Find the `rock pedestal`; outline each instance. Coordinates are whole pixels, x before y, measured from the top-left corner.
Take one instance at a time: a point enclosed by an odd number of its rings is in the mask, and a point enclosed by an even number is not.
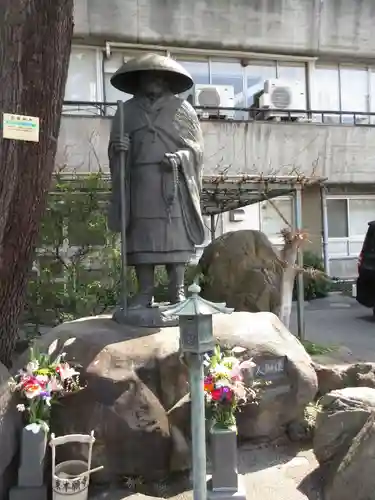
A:
[[[179,349],[179,327],[157,328],[140,328],[119,324],[108,317],[102,316],[83,319],[59,325],[38,341],[39,347],[44,350],[56,339],[63,341],[74,336],[77,341],[67,348],[67,358],[81,365],[82,380],[87,382],[86,389],[63,400],[61,405],[55,406],[51,430],[57,434],[87,433],[94,429],[97,438],[93,459],[93,466],[104,465],[104,471],[95,475],[94,480],[109,480],[127,476],[141,476],[148,480],[154,480],[171,472],[190,468],[189,436],[190,426],[190,408],[187,366],[181,360]],[[243,408],[238,417],[238,434],[245,438],[274,436],[283,432],[286,425],[297,417],[314,397],[317,389],[317,380],[310,358],[300,343],[273,314],[240,312],[229,315],[214,315],[213,320],[214,335],[221,347],[230,348],[237,346],[244,348],[244,357],[260,360],[268,356],[288,356],[286,383],[283,392],[266,389],[260,404]],[[69,451],[69,459],[84,459],[83,451],[79,448]]]
[[[321,401],[321,410],[317,418],[314,439],[314,453],[321,466],[321,475],[324,485],[325,500],[367,500],[374,497],[375,483],[375,478],[373,470],[373,464],[375,460],[375,389],[364,387],[350,387],[340,390],[332,391],[324,396]]]

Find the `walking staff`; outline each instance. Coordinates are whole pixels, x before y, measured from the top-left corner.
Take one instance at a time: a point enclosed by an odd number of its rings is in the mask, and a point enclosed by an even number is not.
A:
[[[121,243],[122,277],[122,305],[124,318],[125,316],[126,318],[128,305],[127,302],[127,252],[126,231],[127,227],[126,198],[127,193],[126,184],[126,168],[128,152],[121,148],[119,160],[120,160],[120,178],[121,190],[120,195],[121,197],[120,201],[121,209]],[[125,134],[124,129],[124,107],[123,109],[124,102],[120,100],[117,102],[119,118],[119,127],[120,137],[123,138]]]

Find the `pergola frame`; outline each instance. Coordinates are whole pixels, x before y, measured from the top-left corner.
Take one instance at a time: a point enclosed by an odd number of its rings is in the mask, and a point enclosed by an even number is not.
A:
[[[246,206],[282,196],[293,194],[294,202],[294,222],[293,227],[294,231],[302,231],[302,199],[301,192],[304,187],[315,185],[322,188],[326,179],[314,176],[308,177],[301,175],[289,176],[267,175],[249,175],[245,174],[234,176],[220,174],[216,176],[204,176],[201,199],[202,211],[204,215],[208,215],[211,219],[210,224],[211,242],[215,237],[215,216],[224,212],[238,209]],[[297,273],[297,314],[298,336],[302,341],[305,336],[304,303],[304,279],[302,271]],[[299,247],[297,255],[297,265],[300,270],[303,266],[303,249]]]
[[[294,202],[294,232],[303,230],[302,221],[302,201],[301,192],[305,186],[320,186],[320,193],[324,191],[325,178],[315,176],[309,177],[302,175],[279,176],[277,175],[249,174],[229,175],[221,173],[216,175],[204,175],[202,181],[201,204],[203,215],[210,216],[211,220],[210,226],[211,240],[215,238],[215,216],[225,212],[282,196],[293,194]],[[304,310],[304,296],[303,273],[299,272],[297,276],[297,305],[298,337],[303,340],[305,331]],[[84,173],[72,174],[63,174],[64,179],[76,183],[77,191],[81,188],[79,179]],[[108,193],[110,188],[110,175],[105,173],[101,190]],[[303,268],[303,250],[299,247],[297,257],[297,268]],[[326,221],[323,220],[323,235],[325,232]],[[323,241],[323,246],[326,250],[326,241]]]

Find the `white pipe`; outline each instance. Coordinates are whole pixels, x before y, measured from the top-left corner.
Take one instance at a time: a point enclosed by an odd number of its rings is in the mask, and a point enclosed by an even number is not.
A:
[[[126,49],[131,50],[163,51],[175,54],[196,55],[216,57],[226,57],[242,59],[274,60],[285,61],[303,62],[316,61],[319,57],[296,56],[281,54],[273,54],[231,50],[221,50],[215,49],[211,50],[198,48],[179,47],[137,43],[117,42],[113,42],[107,41],[105,45],[105,52],[108,58],[112,48]]]
[[[330,264],[328,250],[328,221],[327,204],[326,191],[323,185],[320,190],[321,198],[321,212],[322,234],[323,257],[324,267],[324,271],[329,277],[330,273]]]

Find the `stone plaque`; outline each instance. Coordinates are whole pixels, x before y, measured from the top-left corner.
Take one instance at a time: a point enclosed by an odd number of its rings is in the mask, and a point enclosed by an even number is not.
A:
[[[286,356],[278,356],[273,357],[269,356],[253,359],[256,364],[255,378],[263,381],[267,384],[262,395],[262,399],[274,398],[276,396],[290,392],[290,382],[287,375],[287,362],[288,360]]]
[[[287,358],[285,355],[280,357],[264,357],[254,360],[257,366],[256,367],[255,377],[268,381],[276,382],[286,378],[286,374]]]

